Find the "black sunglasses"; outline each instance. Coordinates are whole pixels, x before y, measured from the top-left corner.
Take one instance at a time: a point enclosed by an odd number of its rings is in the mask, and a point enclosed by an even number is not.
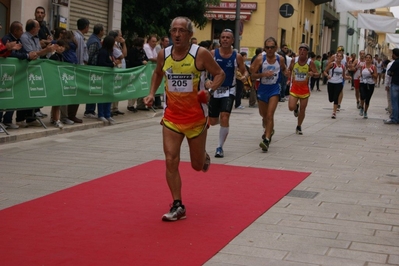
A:
[[[276,48],[276,46],[265,46],[265,49],[272,49]]]

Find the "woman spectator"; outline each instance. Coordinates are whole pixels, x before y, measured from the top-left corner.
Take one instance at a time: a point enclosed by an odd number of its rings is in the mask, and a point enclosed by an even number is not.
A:
[[[113,56],[113,49],[115,41],[115,38],[111,36],[108,36],[104,38],[103,42],[102,47],[99,51],[97,59],[97,66],[102,66],[114,68],[117,64],[114,57]],[[106,102],[108,103],[99,103],[97,104],[98,114],[98,119],[103,122],[108,124],[113,125],[115,124],[115,120],[111,117],[111,102]]]

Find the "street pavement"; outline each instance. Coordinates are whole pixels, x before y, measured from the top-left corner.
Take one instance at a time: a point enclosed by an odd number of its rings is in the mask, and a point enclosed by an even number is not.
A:
[[[332,105],[328,101],[326,86],[321,86],[322,92],[313,92],[310,98],[303,127],[303,136],[295,135],[296,119],[288,110],[287,102],[278,104],[275,116],[275,134],[268,153],[263,153],[259,147],[262,133],[261,119],[256,108],[248,108],[248,99],[243,100],[244,109],[234,109],[231,116],[230,131],[224,147],[225,158],[212,158],[212,163],[311,172],[310,176],[242,232],[204,265],[211,266],[246,265],[277,265],[281,266],[318,265],[360,266],[399,265],[399,126],[382,124],[387,117],[385,109],[387,105],[386,94],[383,88],[376,88],[371,103],[367,119],[361,118],[355,104],[354,91],[350,91],[350,84],[345,84],[344,99],[336,120],[331,119]],[[119,103],[121,111],[126,111],[126,115],[114,117],[118,124],[108,127],[94,119],[84,119],[84,124],[67,126],[62,131],[49,125],[49,118],[43,119],[49,129],[33,128],[9,130],[10,136],[0,132],[0,210],[39,197],[124,169],[155,159],[163,159],[160,119],[160,112],[155,118],[153,111],[127,112],[126,101]],[[207,146],[208,152],[213,155],[218,142],[219,126],[209,128]],[[182,142],[182,161],[189,161],[187,142]],[[80,105],[78,117],[83,118],[84,105]],[[215,214],[210,209],[209,224]],[[50,113],[50,107],[42,108],[44,113]],[[168,209],[169,202],[165,202],[165,213]]]

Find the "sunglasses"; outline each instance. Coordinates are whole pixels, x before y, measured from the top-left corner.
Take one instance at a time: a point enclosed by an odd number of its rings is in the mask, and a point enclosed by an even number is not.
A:
[[[230,29],[225,29],[221,32],[227,32],[232,33],[234,32]]]
[[[277,47],[275,46],[265,46],[266,51],[268,49],[274,49]]]

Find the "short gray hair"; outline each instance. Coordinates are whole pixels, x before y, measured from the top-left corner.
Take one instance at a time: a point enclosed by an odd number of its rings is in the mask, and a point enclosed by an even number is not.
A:
[[[184,19],[186,22],[186,27],[188,31],[192,33],[194,31],[194,27],[193,23],[189,18],[181,16],[174,18],[171,23],[170,25],[170,29],[172,29],[172,26],[175,21],[180,19]]]

